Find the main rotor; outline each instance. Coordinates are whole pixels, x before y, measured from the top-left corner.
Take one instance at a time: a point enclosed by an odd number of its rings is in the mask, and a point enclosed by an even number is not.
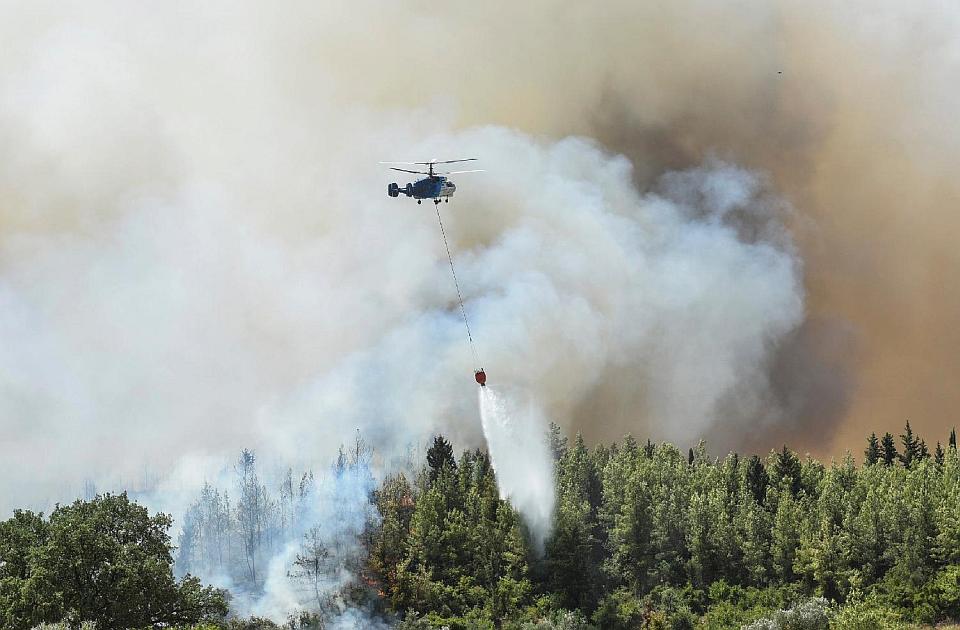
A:
[[[389,167],[393,170],[402,172],[426,175],[431,178],[461,173],[479,172],[483,169],[465,170],[441,172],[434,171],[434,166],[440,164],[448,164],[475,161],[479,158],[464,158],[466,159],[444,160],[439,160],[435,159],[425,162],[380,162],[381,164],[418,165],[424,165],[428,167],[428,171],[420,171],[393,167]]]

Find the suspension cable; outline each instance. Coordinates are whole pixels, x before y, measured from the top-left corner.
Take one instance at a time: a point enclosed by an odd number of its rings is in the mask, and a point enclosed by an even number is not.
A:
[[[470,328],[464,305],[451,253],[445,233],[439,208],[439,204],[435,204],[435,208],[448,259],[458,298],[461,313],[465,326],[472,355],[475,363],[476,369],[480,369],[480,363]]]

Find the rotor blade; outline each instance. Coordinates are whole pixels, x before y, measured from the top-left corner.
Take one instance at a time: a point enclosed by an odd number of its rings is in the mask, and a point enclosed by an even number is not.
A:
[[[462,159],[441,161],[435,160],[419,162],[389,161],[380,161],[379,164],[390,165],[388,164],[403,165],[421,165],[444,164],[479,160],[477,158],[468,158]]]
[[[439,164],[444,164],[462,162],[471,161],[475,161],[479,158],[467,158],[463,159],[448,160],[442,161],[434,160],[430,163]]]
[[[409,173],[421,174],[425,174],[430,175],[430,173],[405,169],[390,167],[391,170],[399,171]]]
[[[465,170],[453,171],[442,173],[445,175],[459,174],[466,173],[485,172],[485,170],[483,169],[476,169],[472,170]]]

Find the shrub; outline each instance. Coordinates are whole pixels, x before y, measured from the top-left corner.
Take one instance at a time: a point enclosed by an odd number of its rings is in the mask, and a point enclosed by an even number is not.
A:
[[[855,601],[841,608],[837,613],[831,624],[831,628],[838,630],[895,630],[908,627],[903,622],[899,613],[894,609],[875,601]]]
[[[593,630],[594,627],[588,624],[583,614],[578,611],[571,611],[561,610],[556,612],[551,616],[536,622],[527,622],[521,626],[521,630]]]
[[[822,598],[814,598],[790,608],[781,610],[766,618],[758,620],[744,627],[744,630],[826,630],[830,628],[829,602]]]

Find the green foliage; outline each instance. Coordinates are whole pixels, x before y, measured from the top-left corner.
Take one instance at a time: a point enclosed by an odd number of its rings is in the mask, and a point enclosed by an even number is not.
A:
[[[4,628],[28,628],[38,623],[67,619],[72,623],[95,621],[99,629],[134,628],[163,623],[170,624],[193,623],[206,618],[219,618],[227,613],[224,593],[204,586],[195,578],[188,575],[178,582],[173,577],[170,539],[166,532],[171,523],[170,517],[162,514],[150,516],[145,508],[129,500],[126,495],[108,495],[57,507],[46,522],[37,515],[20,512],[0,526],[0,553],[4,554],[0,567],[0,616]]]
[[[642,600],[634,595],[629,589],[621,588],[604,598],[593,616],[593,621],[598,627],[613,630],[630,630],[647,626],[650,620],[652,612],[651,608],[643,604]]]
[[[558,610],[547,618],[541,619],[535,622],[527,622],[520,626],[521,630],[595,630],[595,627],[589,624],[583,614],[578,611]]]
[[[826,465],[784,447],[765,456],[712,458],[702,443],[686,453],[671,445],[631,439],[589,450],[580,435],[569,441],[554,426],[549,436],[554,453],[556,497],[553,531],[542,550],[534,549],[520,515],[499,494],[490,458],[481,451],[466,451],[457,459],[448,440],[437,435],[422,467],[412,478],[397,473],[382,480],[370,500],[381,518],[371,519],[363,535],[364,565],[353,567],[380,611],[400,628],[512,628],[516,629],[665,628],[705,630],[727,628],[900,628],[910,624],[937,624],[960,619],[960,456],[952,446],[924,456],[925,442],[906,425],[899,454],[891,434],[869,438],[862,468],[848,455]],[[190,577],[172,579],[168,517],[151,515],[122,496],[107,496],[57,509],[49,518],[21,510],[0,524],[0,627],[18,629],[53,620],[97,620],[101,629],[194,623],[207,617],[225,629],[276,629],[276,624],[260,619],[222,621],[224,597]],[[256,476],[251,452],[238,462],[239,492],[237,501],[206,487],[181,540],[206,543],[179,550],[183,561],[218,567],[218,533],[222,524],[246,535],[268,537],[269,527],[257,533],[256,504],[274,505]],[[327,543],[308,534],[289,574],[311,576],[329,551]],[[263,568],[255,545],[248,555],[239,535],[223,543],[238,550],[242,570]],[[307,613],[283,627],[317,627],[318,616]],[[297,493],[290,478],[285,497]]]
[[[753,455],[749,461],[747,466],[746,477],[746,482],[754,501],[760,505],[763,505],[766,496],[767,486],[769,482],[769,477],[759,456]]]
[[[551,421],[548,431],[548,440],[554,461],[559,461],[567,450],[568,439],[563,433],[561,427]]]
[[[799,493],[802,486],[802,469],[800,461],[798,457],[784,445],[781,451],[776,453],[772,458],[771,469],[771,479],[778,488],[786,487],[794,497]]]
[[[830,627],[836,630],[875,630],[879,628],[894,630],[908,627],[903,617],[897,609],[883,602],[878,597],[862,598],[859,593],[854,593],[844,606],[840,606],[831,620]]]
[[[799,597],[795,586],[759,588],[731,585],[722,579],[712,584],[707,594],[708,603],[705,611],[698,621],[698,630],[719,630],[748,624],[787,606]]]
[[[445,468],[449,468],[451,471],[455,469],[456,464],[453,452],[452,446],[442,435],[437,435],[434,440],[433,444],[427,452],[427,462],[429,466],[429,472],[430,480],[433,481],[440,475]]]
[[[374,566],[393,608],[435,622],[457,627],[466,624],[483,625],[494,620],[522,620],[533,601],[533,587],[529,577],[529,558],[531,551],[518,515],[506,502],[500,499],[488,457],[480,451],[464,453],[459,464],[446,456],[445,440],[439,438],[435,443],[435,458],[429,470],[437,472],[433,480],[422,484],[413,492],[402,478],[389,478],[376,495],[378,504],[385,507],[384,518],[374,534]],[[425,470],[420,478],[429,479],[429,471]]]
[[[881,456],[880,443],[875,433],[872,433],[868,439],[868,445],[864,452],[865,458],[865,465],[874,465],[879,461]]]
[[[373,534],[368,561],[371,571],[380,582],[389,584],[396,582],[396,571],[403,559],[406,542],[410,533],[410,525],[414,508],[413,489],[403,474],[397,474],[386,478],[374,495],[374,503],[381,517],[380,523]]]
[[[895,630],[902,629],[907,627],[899,613],[894,609],[873,601],[858,600],[840,608],[832,620],[830,627],[835,630]]]
[[[913,432],[908,420],[905,425],[904,433],[900,436],[903,448],[903,451],[900,456],[901,461],[905,467],[910,468],[916,460],[920,459],[921,455],[921,441]]]
[[[891,466],[899,457],[893,436],[888,431],[883,437],[881,441],[882,455],[883,462],[887,466]]]
[[[902,615],[916,622],[929,624],[952,620],[960,620],[960,566],[952,565],[941,570],[911,593],[898,589],[887,588],[888,592],[893,591],[888,598],[894,605],[898,604]]]
[[[785,484],[779,495],[773,522],[771,549],[774,573],[779,577],[781,582],[787,583],[793,581],[794,575],[794,562],[800,541],[801,521],[801,507],[794,498],[789,485]]]
[[[0,523],[0,627],[11,628],[28,627],[43,620],[58,619],[58,602],[38,601],[28,586],[36,568],[31,555],[44,545],[49,537],[49,526],[42,516],[29,511],[17,510],[9,520]]]
[[[573,447],[565,450],[556,463],[556,480],[558,492],[553,535],[546,545],[545,560],[546,588],[557,595],[558,604],[565,609],[579,609],[589,614],[595,608],[600,596],[602,585],[601,565],[603,553],[601,538],[602,532],[597,515],[602,499],[602,486],[599,472],[594,459],[585,447],[582,436],[578,434]]]

